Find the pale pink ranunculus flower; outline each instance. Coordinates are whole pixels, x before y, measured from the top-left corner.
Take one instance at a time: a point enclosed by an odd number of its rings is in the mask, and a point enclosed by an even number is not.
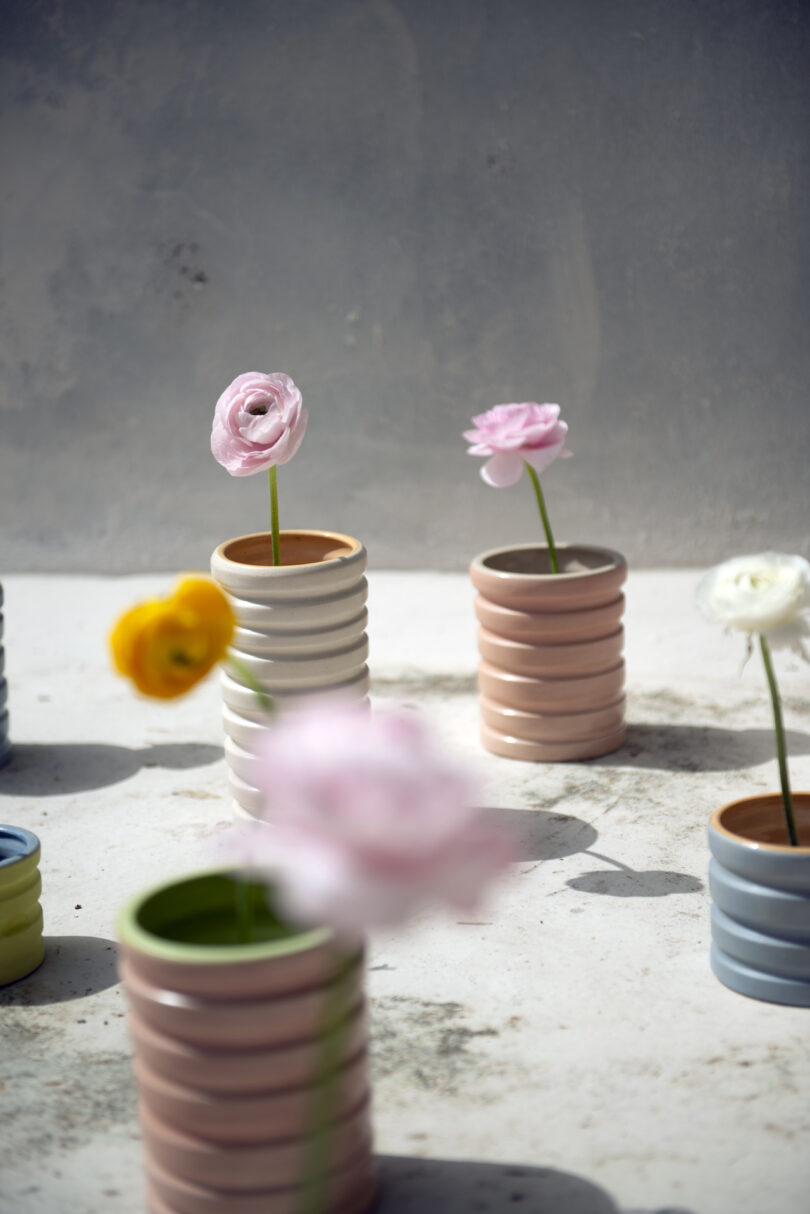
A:
[[[266,876],[283,911],[299,924],[330,924],[340,935],[355,936],[370,928],[399,923],[429,902],[440,900],[467,911],[473,908],[485,884],[515,857],[513,840],[472,805],[472,787],[467,775],[440,754],[426,725],[414,715],[381,710],[372,714],[349,703],[321,702],[294,712],[269,726],[258,750],[260,785],[266,822],[244,826],[230,855]]]
[[[568,425],[559,419],[560,405],[548,403],[524,402],[497,405],[472,419],[475,429],[464,432],[463,437],[471,443],[467,454],[490,457],[480,471],[485,482],[494,487],[505,487],[515,484],[522,474],[524,460],[540,474],[558,457],[569,457],[572,453],[564,448]]]
[[[303,439],[309,414],[302,404],[301,392],[289,376],[282,373],[247,372],[237,376],[219,398],[216,405],[211,437],[211,451],[215,458],[232,476],[247,476],[287,462],[295,455]]]

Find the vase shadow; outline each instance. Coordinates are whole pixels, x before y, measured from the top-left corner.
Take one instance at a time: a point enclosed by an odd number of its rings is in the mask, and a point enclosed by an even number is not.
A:
[[[0,1006],[36,1006],[66,1002],[105,990],[118,983],[116,943],[112,940],[91,936],[44,936],[45,957],[38,969],[18,981],[0,989]]]
[[[607,1192],[592,1182],[574,1174],[550,1168],[479,1162],[386,1155],[377,1157],[380,1177],[380,1197],[374,1208],[375,1214],[424,1214],[441,1210],[443,1214],[469,1214],[474,1211],[502,1214],[514,1210],[533,1212],[547,1211],[552,1214],[620,1214],[619,1207]],[[670,1214],[697,1214],[686,1210],[672,1210]],[[633,1214],[654,1214],[636,1209]]]
[[[0,792],[12,795],[36,797],[68,794],[93,790],[121,782],[145,767],[160,767],[172,770],[187,770],[212,764],[223,757],[223,747],[205,743],[186,742],[157,744],[138,749],[103,743],[14,743],[9,763],[0,770]]]
[[[742,770],[765,763],[776,757],[773,729],[734,729],[717,726],[637,723],[628,722],[626,742],[620,749],[607,756],[588,761],[589,765],[605,767],[626,767],[677,772],[717,772]],[[788,752],[793,755],[810,755],[810,735],[796,730],[787,730],[786,737]]]

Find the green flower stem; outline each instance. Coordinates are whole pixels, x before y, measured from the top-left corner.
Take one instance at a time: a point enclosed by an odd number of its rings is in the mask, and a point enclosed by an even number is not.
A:
[[[253,918],[251,902],[251,888],[248,882],[240,878],[235,879],[235,896],[237,931],[237,938],[240,943],[250,943],[253,938]]]
[[[253,901],[251,885],[238,877],[235,882],[235,906],[238,940],[242,943],[252,942],[253,937]],[[240,658],[229,652],[224,661],[255,695],[260,706],[268,716],[275,711],[274,699],[266,692],[247,666]]]
[[[255,695],[261,708],[269,715],[275,711],[275,704],[273,698],[266,692],[247,666],[240,658],[229,652],[225,661]]]
[[[302,1172],[300,1214],[323,1214],[327,1207],[327,1188],[332,1135],[338,1101],[340,1076],[340,1060],[349,1023],[346,1005],[350,980],[358,963],[356,955],[342,959],[335,980],[326,989],[318,1053],[313,1105],[313,1132],[305,1139]]]
[[[273,566],[281,565],[278,507],[277,474],[276,465],[272,465],[269,469],[269,482],[271,513],[272,559]]]
[[[559,568],[556,550],[545,505],[544,499],[538,476],[535,470],[528,462],[524,460],[524,465],[528,472],[533,485],[549,551],[552,573],[559,573]]]
[[[779,693],[768,644],[764,635],[759,634],[759,643],[771,695],[774,717],[778,761],[779,767],[784,811],[789,839],[791,846],[799,846],[799,841],[789,781],[786,746]]]

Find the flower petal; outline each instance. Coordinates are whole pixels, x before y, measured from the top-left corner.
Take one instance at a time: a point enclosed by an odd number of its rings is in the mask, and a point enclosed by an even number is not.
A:
[[[517,483],[523,472],[523,455],[519,452],[501,452],[492,456],[480,470],[481,477],[489,485],[495,487],[507,487]]]
[[[543,472],[559,457],[564,455],[571,456],[571,452],[564,451],[564,438],[553,446],[523,449],[521,453],[522,458],[539,474]]]

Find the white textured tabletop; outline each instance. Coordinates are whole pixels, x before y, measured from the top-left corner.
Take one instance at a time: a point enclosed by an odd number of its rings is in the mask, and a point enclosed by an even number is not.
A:
[[[478,746],[472,590],[462,574],[371,573],[369,605],[373,696],[421,706],[451,748],[479,773],[484,801],[524,830],[524,857],[473,923],[437,914],[372,941],[369,980],[373,1011],[375,1127],[383,1179],[382,1214],[519,1210],[569,1214],[807,1214],[810,1175],[807,1150],[810,1012],[750,1001],[723,988],[710,973],[706,825],[711,810],[728,799],[778,787],[767,687],[756,659],[740,673],[742,645],[700,621],[692,603],[695,572],[631,572],[627,590],[628,742],[612,757],[577,764],[535,765],[490,756]],[[4,1214],[133,1214],[144,1207],[123,995],[115,973],[113,924],[122,901],[149,883],[205,864],[230,815],[215,676],[182,702],[158,703],[138,699],[108,668],[104,636],[118,611],[149,592],[165,593],[172,577],[16,576],[5,577],[5,645],[14,757],[0,772],[0,821],[32,829],[41,839],[47,961],[32,977],[0,991],[0,1211]],[[810,670],[779,660],[794,787],[810,787]]]

